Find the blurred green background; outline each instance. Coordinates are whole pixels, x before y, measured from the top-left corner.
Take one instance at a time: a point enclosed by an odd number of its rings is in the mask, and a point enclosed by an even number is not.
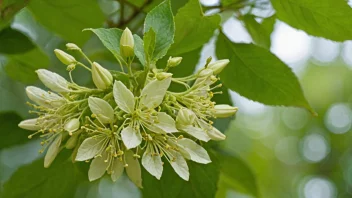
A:
[[[243,183],[255,181],[262,198],[284,197],[319,198],[352,198],[352,42],[337,43],[320,38],[314,38],[277,20],[271,35],[271,51],[291,67],[299,78],[307,99],[320,116],[314,117],[304,109],[281,107],[269,107],[249,100],[235,93],[230,93],[235,105],[239,107],[239,112],[224,133],[229,137],[220,146],[229,152],[242,157],[251,169],[253,178],[243,177]],[[41,1],[0,1],[1,12],[0,56],[0,193],[3,186],[20,167],[31,163],[42,156],[37,152],[40,148],[39,139],[28,141],[29,132],[17,128],[18,121],[29,117],[24,89],[27,84],[40,86],[33,70],[40,68],[48,68],[66,77],[65,67],[55,57],[52,51],[56,48],[64,48],[65,43],[74,42],[80,45],[90,58],[109,68],[117,68],[111,55],[94,36],[87,32],[81,32],[82,29],[92,27],[124,27],[128,25],[133,32],[138,33],[142,32],[142,22],[146,12],[162,1],[126,1],[123,16],[135,16],[135,7],[142,8],[133,20],[120,23],[120,3],[112,0],[87,1],[79,0],[51,2],[46,4]],[[140,197],[140,192],[126,177],[115,183],[106,178],[91,183],[87,181],[79,184],[74,190],[77,197]],[[234,11],[222,12],[223,30],[232,41],[249,43],[253,40],[240,21],[232,16]],[[184,66],[197,63],[198,67],[204,65],[207,56],[214,56],[214,38],[201,48],[184,55]],[[78,69],[74,73],[77,84],[91,84],[89,73]],[[251,196],[244,194],[242,190],[230,190],[225,192],[225,198],[246,198]],[[202,0],[205,11],[219,4],[218,0]],[[35,176],[43,170],[42,166],[33,166],[21,170],[32,172]],[[176,1],[172,2],[174,14],[186,1]],[[259,13],[269,16],[273,10],[267,9]],[[16,49],[13,53],[8,49],[4,50],[4,46],[11,46]],[[53,188],[49,184],[44,188]],[[24,53],[17,53],[22,48]]]

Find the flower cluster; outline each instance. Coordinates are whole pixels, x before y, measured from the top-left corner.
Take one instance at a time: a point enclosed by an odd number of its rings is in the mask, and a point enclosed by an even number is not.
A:
[[[210,140],[225,140],[225,135],[212,126],[212,119],[220,117],[228,117],[234,115],[238,108],[222,104],[216,104],[211,100],[214,94],[221,93],[213,91],[221,86],[216,76],[228,64],[229,60],[220,60],[212,63],[208,62],[198,73],[182,78],[175,78],[167,70],[181,63],[182,57],[170,57],[164,69],[151,68],[147,67],[142,71],[133,71],[131,65],[134,55],[134,41],[131,33],[127,28],[122,35],[120,43],[120,53],[122,58],[118,61],[129,69],[129,73],[117,72],[127,76],[127,80],[119,75],[115,75],[117,71],[109,71],[97,63],[90,60],[77,45],[70,43],[66,45],[68,49],[80,52],[90,65],[90,68],[65,52],[57,49],[55,53],[58,59],[68,67],[70,81],[53,72],[43,69],[37,70],[38,77],[45,86],[52,91],[48,91],[32,86],[27,87],[26,92],[29,98],[33,103],[28,103],[34,110],[29,112],[36,114],[36,118],[22,121],[18,126],[28,130],[36,131],[28,137],[39,134],[42,139],[42,148],[40,152],[46,151],[44,166],[48,168],[62,148],[73,149],[73,161],[91,161],[88,177],[91,181],[102,177],[106,172],[111,175],[112,180],[116,181],[125,170],[130,179],[138,186],[142,187],[140,162],[147,171],[158,179],[162,176],[164,162],[168,162],[179,176],[185,180],[189,180],[189,172],[186,160],[190,160],[204,164],[212,162],[207,152],[201,145]],[[78,85],[72,80],[72,72],[78,65],[90,71],[96,88],[89,88]],[[184,91],[180,92],[169,91],[170,83],[178,83],[184,85]]]

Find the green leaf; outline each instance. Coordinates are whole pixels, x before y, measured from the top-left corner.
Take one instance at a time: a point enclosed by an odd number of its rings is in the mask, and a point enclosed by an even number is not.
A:
[[[216,52],[218,58],[222,59],[226,58],[230,59],[229,65],[224,69],[220,75],[222,81],[227,87],[252,100],[260,102],[269,105],[278,105],[304,107],[313,113],[314,112],[305,98],[301,87],[297,78],[290,68],[274,55],[265,49],[252,44],[246,44],[232,43],[225,35],[220,34],[217,41]]]
[[[350,28],[352,25],[352,21],[350,20],[352,16],[352,10],[347,1],[343,0],[338,0],[334,1],[328,0],[322,0],[318,1],[314,0],[270,0],[276,12],[277,18],[287,23],[293,27],[299,29],[303,30],[309,34],[315,36],[322,37],[336,41],[352,40],[352,29]]]
[[[99,6],[97,1],[93,0],[74,0],[76,1],[68,0],[53,1],[49,0],[34,0],[29,3],[28,7],[32,12],[37,20],[39,22],[46,27],[52,31],[58,34],[63,38],[71,42],[74,42],[81,45],[89,38],[89,35],[85,35],[81,33],[84,28],[96,28],[102,26],[105,18]]]
[[[218,162],[212,153],[209,153],[213,163],[207,164],[200,164],[189,161],[187,161],[189,168],[190,174],[190,178],[188,182],[183,180],[177,175],[168,162],[165,161],[164,168],[161,180],[158,180],[147,172],[148,171],[143,170],[143,187],[142,193],[144,198],[177,198],[181,197],[204,198],[214,198],[217,188],[217,184],[219,173],[218,168]]]
[[[113,70],[109,70],[112,75],[114,79],[114,80],[121,81],[126,85],[130,84],[129,83],[129,79],[130,79],[129,75],[123,72],[121,72]]]
[[[203,12],[200,4],[198,0],[190,0],[184,7],[180,8],[175,18],[176,29],[175,36],[175,40],[174,44],[170,48],[169,54],[174,55],[178,55],[186,52],[191,51],[200,47],[205,43],[212,37],[214,32],[219,26],[221,21],[221,17],[217,14],[210,16],[205,16]]]
[[[25,87],[22,83],[14,81],[7,76],[5,71],[3,69],[3,65],[0,61],[0,102],[0,112],[8,111],[12,111],[17,113],[22,116],[26,116],[28,113],[28,108],[25,104],[26,100]]]
[[[120,40],[123,31],[121,29],[115,28],[108,29],[102,28],[95,29],[89,28],[90,29],[85,29],[84,31],[88,30],[94,32],[92,33],[96,34],[103,44],[117,59],[121,59],[120,50]]]
[[[147,64],[144,62],[146,62],[145,58],[144,45],[143,41],[138,35],[134,34],[133,36],[135,43],[134,52],[137,58],[138,58],[142,65],[143,65]]]
[[[0,53],[7,54],[15,54],[24,53],[34,48],[35,48],[35,46],[32,42],[27,36],[20,32],[16,30],[9,28],[5,28],[7,29],[3,29],[0,33],[0,44],[1,42],[0,49]]]
[[[21,117],[14,113],[6,112],[8,113],[1,113],[0,116],[0,125],[1,133],[0,131],[1,136],[0,141],[0,150],[9,147],[13,145],[21,144],[28,141],[28,131],[22,129],[18,127],[18,124],[22,121]]]
[[[46,169],[43,166],[43,158],[33,162],[32,164],[26,165],[18,169],[12,176],[4,185],[3,192],[0,197],[13,198],[19,198],[24,197],[29,198],[50,197],[55,198],[70,197],[74,197],[79,181],[87,177],[82,175],[82,173],[77,171],[78,169],[69,159],[70,150],[60,154],[54,162],[50,168]]]
[[[153,28],[156,37],[155,44],[155,49],[153,54],[152,61],[156,61],[166,55],[167,52],[171,45],[174,41],[175,27],[173,15],[171,8],[170,0],[167,0],[157,6],[147,14],[144,25],[145,29],[144,30],[145,33],[149,31],[150,28]]]
[[[258,197],[259,195],[259,191],[257,185],[256,177],[249,166],[245,163],[242,159],[235,155],[221,151],[217,155],[220,162],[221,172],[218,187],[219,185],[219,192],[217,194],[217,198],[222,197],[218,194],[222,193],[223,189],[226,191],[230,189],[252,195]]]
[[[247,30],[251,36],[255,44],[267,49],[270,49],[271,43],[271,37],[270,37],[273,30],[276,19],[276,16],[274,15],[270,17],[266,18],[260,23],[255,20],[255,16],[251,15],[245,15],[242,19]]]
[[[9,56],[9,59],[5,67],[6,72],[12,79],[20,81],[24,83],[31,83],[37,80],[38,79],[36,74],[35,71],[36,70],[40,68],[47,68],[49,64],[49,59],[46,54],[45,54],[38,48],[36,48],[24,54],[13,55]]]
[[[147,64],[150,64],[151,61],[154,56],[153,55],[155,48],[156,40],[156,36],[154,31],[153,28],[150,28],[148,32],[145,33],[143,38],[144,48],[145,55]]]

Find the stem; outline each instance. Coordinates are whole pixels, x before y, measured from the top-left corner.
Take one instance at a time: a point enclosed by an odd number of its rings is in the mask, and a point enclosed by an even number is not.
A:
[[[87,57],[85,53],[84,54],[82,50],[78,50],[81,55],[92,65],[92,64],[91,60]]]
[[[91,71],[91,69],[82,63],[81,62],[77,62],[77,65],[81,66],[89,71]],[[91,62],[91,64],[92,64],[92,63]]]

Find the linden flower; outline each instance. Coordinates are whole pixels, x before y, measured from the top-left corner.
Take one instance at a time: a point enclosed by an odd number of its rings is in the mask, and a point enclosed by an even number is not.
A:
[[[167,71],[181,63],[182,57],[170,57],[164,69],[146,66],[143,71],[133,71],[131,66],[134,56],[134,41],[131,33],[127,28],[120,40],[122,54],[118,54],[125,59],[119,61],[121,67],[128,66],[128,73],[116,71],[109,71],[99,64],[89,59],[78,46],[72,43],[67,44],[67,49],[77,51],[91,64],[90,68],[77,60],[69,54],[60,50],[55,50],[55,54],[62,63],[66,65],[69,73],[70,81],[55,73],[44,69],[40,69],[36,71],[40,80],[50,91],[46,91],[37,87],[31,86],[26,87],[27,96],[33,103],[28,103],[34,110],[29,112],[36,114],[35,118],[25,120],[19,123],[19,127],[35,132],[28,138],[38,134],[43,139],[41,153],[47,150],[44,159],[44,167],[49,167],[63,148],[72,149],[72,160],[90,162],[88,177],[90,181],[100,179],[106,172],[114,182],[125,172],[135,185],[142,188],[142,173],[141,163],[145,170],[156,178],[161,179],[164,162],[168,162],[177,174],[188,182],[190,174],[186,160],[191,160],[198,163],[206,164],[212,162],[207,152],[201,145],[211,140],[223,140],[227,137],[213,126],[211,119],[232,116],[237,112],[237,108],[226,104],[217,104],[211,99],[215,95],[222,92],[212,92],[221,86],[216,76],[225,68],[229,60],[221,60],[210,63],[210,57],[206,65],[198,72],[189,76],[178,78],[173,78],[173,74]],[[89,88],[78,85],[73,81],[72,72],[76,66],[80,66],[91,72],[91,78],[96,88]],[[185,91],[179,92],[172,92],[168,90],[171,83],[177,83],[186,87]],[[194,81],[193,86],[189,84]]]
[[[206,164],[211,162],[210,158],[206,150],[202,147],[190,139],[184,138],[181,136],[178,138],[169,135],[156,134],[152,136],[148,135],[145,151],[142,158],[142,164],[147,171],[151,174],[158,179],[160,179],[163,171],[163,167],[162,156],[168,161],[176,173],[183,179],[187,181],[189,180],[189,169],[185,158],[199,163]]]
[[[133,94],[121,81],[115,81],[113,91],[115,101],[120,109],[126,113],[125,117],[128,117],[123,124],[127,126],[121,131],[121,137],[123,142],[127,149],[134,148],[141,144],[142,140],[142,133],[143,131],[145,136],[147,130],[156,133],[173,133],[178,131],[175,126],[175,122],[172,117],[163,112],[158,112],[154,109],[159,106],[162,102],[168,88],[171,82],[171,76],[160,81],[156,79],[150,81],[143,89],[139,98],[136,100]]]

